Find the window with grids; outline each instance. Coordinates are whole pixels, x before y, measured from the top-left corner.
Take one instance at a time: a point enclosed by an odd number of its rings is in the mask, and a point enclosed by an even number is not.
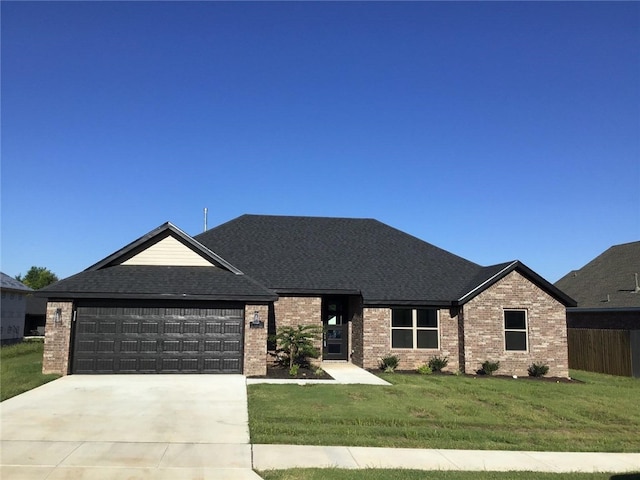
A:
[[[510,351],[526,351],[528,346],[527,323],[526,310],[504,310],[504,317],[505,343],[505,350]]]
[[[396,348],[419,349],[439,349],[439,334],[438,313],[438,309],[422,309],[392,308],[391,333],[391,347]]]

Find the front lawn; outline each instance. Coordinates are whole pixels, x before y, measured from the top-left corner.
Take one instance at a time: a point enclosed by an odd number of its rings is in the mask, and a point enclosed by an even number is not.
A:
[[[59,377],[59,375],[52,374],[46,375],[42,374],[42,363],[43,349],[44,345],[42,341],[30,341],[12,345],[0,347],[0,401],[7,399],[46,383]]]
[[[640,452],[640,380],[578,371],[572,372],[581,383],[555,383],[531,381],[524,379],[475,378],[466,376],[385,374],[380,375],[394,385],[385,387],[358,385],[278,385],[258,384],[248,386],[251,443],[367,446],[380,447],[562,451]]]
[[[532,472],[488,472],[484,471],[472,472],[448,471],[432,471],[389,469],[372,469],[354,470],[330,468],[328,469],[296,469],[259,471],[259,475],[265,480],[528,480],[532,479],[541,480],[608,480],[612,477],[606,473],[554,473]]]

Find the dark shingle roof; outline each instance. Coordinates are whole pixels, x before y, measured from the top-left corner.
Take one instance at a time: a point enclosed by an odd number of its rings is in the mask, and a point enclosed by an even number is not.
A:
[[[4,290],[9,290],[19,292],[28,293],[33,290],[19,281],[1,272],[0,273],[0,287]]]
[[[584,266],[580,269],[569,273],[559,280],[555,285],[577,300],[579,308],[640,308],[640,292],[635,293],[635,274],[640,274],[640,241],[613,246]]]
[[[195,239],[235,265],[242,271],[268,287],[283,293],[336,291],[361,292],[365,303],[449,303],[463,292],[471,279],[476,277],[483,269],[478,265],[373,219],[245,215],[196,236]]]
[[[36,295],[51,298],[129,298],[229,300],[274,300],[277,296],[245,275],[239,275],[217,267],[146,266],[118,265],[96,270],[82,272],[39,290]]]

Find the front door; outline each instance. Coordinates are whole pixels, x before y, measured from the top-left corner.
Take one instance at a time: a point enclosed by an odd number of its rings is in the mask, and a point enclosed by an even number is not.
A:
[[[334,297],[326,297],[323,302],[323,324],[324,328],[323,343],[323,360],[348,360],[348,305],[346,298]]]

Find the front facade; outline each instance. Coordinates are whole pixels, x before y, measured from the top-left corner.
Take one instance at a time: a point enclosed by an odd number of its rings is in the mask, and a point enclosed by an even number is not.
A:
[[[265,375],[268,362],[268,335],[287,325],[322,325],[324,336],[318,343],[322,360],[347,361],[368,369],[376,369],[381,358],[392,353],[400,358],[400,369],[413,370],[435,356],[448,357],[448,370],[474,373],[485,360],[500,361],[503,374],[524,375],[532,362],[549,364],[551,376],[568,376],[565,307],[573,301],[518,261],[484,268],[374,220],[245,215],[192,238],[172,225],[167,223],[77,275],[46,288],[41,294],[49,297],[43,371],[61,373],[242,373],[249,376]]]

